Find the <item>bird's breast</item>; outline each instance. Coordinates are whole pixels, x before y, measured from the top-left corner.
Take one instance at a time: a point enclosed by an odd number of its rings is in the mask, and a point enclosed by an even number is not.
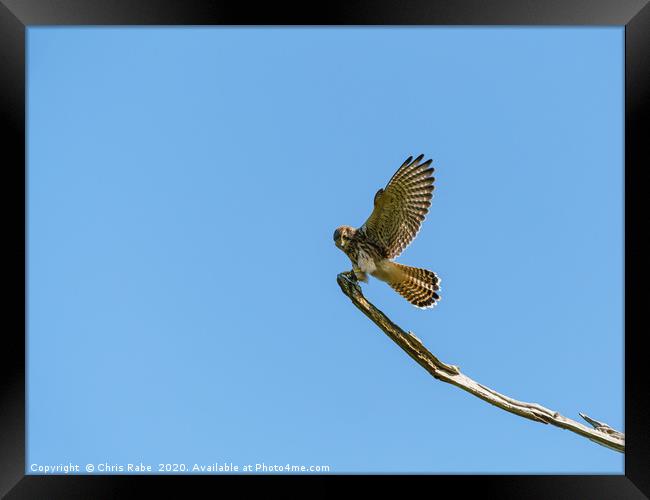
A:
[[[364,249],[360,248],[357,254],[357,265],[363,272],[368,273],[373,273],[377,270],[374,258],[367,252]]]

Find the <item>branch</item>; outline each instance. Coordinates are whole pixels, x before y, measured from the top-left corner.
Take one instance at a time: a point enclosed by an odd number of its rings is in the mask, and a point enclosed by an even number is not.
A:
[[[572,431],[601,445],[623,453],[625,448],[624,434],[615,430],[605,423],[597,421],[582,413],[579,415],[593,427],[588,427],[581,423],[565,417],[558,413],[535,403],[528,403],[515,400],[475,381],[463,374],[458,367],[444,363],[431,353],[412,332],[405,332],[365,298],[354,277],[349,273],[342,273],[337,276],[337,281],[343,293],[349,297],[355,306],[373,321],[392,340],[437,380],[452,384],[489,403],[509,412],[540,423],[549,424]]]

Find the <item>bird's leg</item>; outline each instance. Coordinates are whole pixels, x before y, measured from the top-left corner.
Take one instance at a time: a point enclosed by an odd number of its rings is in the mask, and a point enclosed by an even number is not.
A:
[[[368,278],[366,273],[361,270],[360,268],[353,264],[353,268],[352,273],[354,276],[356,281],[358,280],[366,283],[368,282]]]

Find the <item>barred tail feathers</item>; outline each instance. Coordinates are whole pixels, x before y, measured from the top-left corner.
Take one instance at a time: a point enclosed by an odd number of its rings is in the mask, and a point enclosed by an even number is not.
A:
[[[395,262],[391,262],[395,271],[391,279],[388,283],[391,287],[415,306],[421,308],[429,308],[435,306],[440,299],[439,291],[440,289],[440,280],[434,272],[424,269],[412,267],[401,264]]]

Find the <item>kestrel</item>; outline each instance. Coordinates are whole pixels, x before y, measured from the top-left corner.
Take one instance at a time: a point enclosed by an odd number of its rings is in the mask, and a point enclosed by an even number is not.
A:
[[[429,270],[407,266],[391,261],[407,247],[417,234],[430,206],[434,187],[433,167],[431,159],[421,163],[424,155],[420,155],[414,161],[411,156],[405,161],[393,176],[384,189],[379,189],[375,195],[373,212],[363,225],[357,229],[347,226],[339,226],[334,233],[334,243],[352,260],[354,277],[367,283],[367,273],[386,283],[416,307],[425,308],[433,307],[440,300],[439,289],[440,280],[436,274]]]

